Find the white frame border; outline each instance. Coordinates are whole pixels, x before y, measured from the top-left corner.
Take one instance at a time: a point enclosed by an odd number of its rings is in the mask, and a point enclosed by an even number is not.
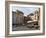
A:
[[[10,11],[9,9],[10,13],[9,11],[10,15],[10,21],[9,19],[10,23],[10,27],[9,34],[22,34],[33,33],[43,33],[43,6],[41,5],[42,6],[38,5],[32,7],[40,7],[41,10],[40,13],[41,11],[40,15],[41,13],[40,20],[41,21],[40,24],[41,25],[40,28],[42,29],[38,30],[33,31],[35,30],[27,31],[16,31],[12,32],[12,27],[11,29],[12,25],[11,26],[12,22],[12,18],[11,20],[12,16],[12,8],[11,10],[12,6],[16,5],[15,4],[10,4]],[[19,5],[19,6],[23,6],[21,5]],[[18,5],[17,5],[16,3],[17,7]],[[27,4],[27,6],[28,6],[28,5]],[[30,4],[30,6],[31,6],[31,5]]]

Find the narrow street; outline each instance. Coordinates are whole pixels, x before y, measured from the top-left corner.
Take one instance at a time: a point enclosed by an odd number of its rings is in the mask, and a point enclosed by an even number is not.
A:
[[[31,26],[31,24],[28,24],[28,25],[20,25],[20,26],[18,25],[17,27],[15,24],[12,28],[13,31],[23,31],[23,30],[39,30],[39,27],[37,27],[37,29],[36,28],[34,28],[34,25],[32,25],[33,27],[30,27]],[[30,26],[29,26],[30,25]]]

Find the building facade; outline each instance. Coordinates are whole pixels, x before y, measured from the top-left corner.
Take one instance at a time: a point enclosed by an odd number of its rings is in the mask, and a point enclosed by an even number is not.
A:
[[[24,21],[24,17],[23,14],[24,16],[23,12],[22,12],[18,10],[14,13],[13,11],[14,15],[13,13],[12,18],[13,24],[23,24],[24,23],[23,19]]]
[[[32,18],[33,21],[37,20],[38,21],[40,16],[40,12],[36,10],[34,13],[30,13],[28,16],[31,18]]]

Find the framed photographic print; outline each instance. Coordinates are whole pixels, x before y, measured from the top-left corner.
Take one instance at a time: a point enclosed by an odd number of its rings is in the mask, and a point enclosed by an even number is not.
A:
[[[5,4],[6,4],[5,7],[6,5],[5,9],[6,13],[5,14],[5,29],[6,33],[5,31],[6,35],[5,33],[6,37],[11,36],[16,36],[14,37],[19,36],[26,36],[39,35],[44,35],[45,33],[45,4],[43,3],[38,3],[30,2],[26,2],[12,1],[6,1]]]

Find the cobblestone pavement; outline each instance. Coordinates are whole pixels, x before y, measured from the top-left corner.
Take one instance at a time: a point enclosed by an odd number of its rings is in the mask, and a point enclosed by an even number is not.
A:
[[[18,26],[14,25],[12,28],[13,31],[17,31],[28,30],[36,30],[36,28],[32,28],[27,26],[28,25],[22,25]],[[37,31],[39,29],[38,27]]]

